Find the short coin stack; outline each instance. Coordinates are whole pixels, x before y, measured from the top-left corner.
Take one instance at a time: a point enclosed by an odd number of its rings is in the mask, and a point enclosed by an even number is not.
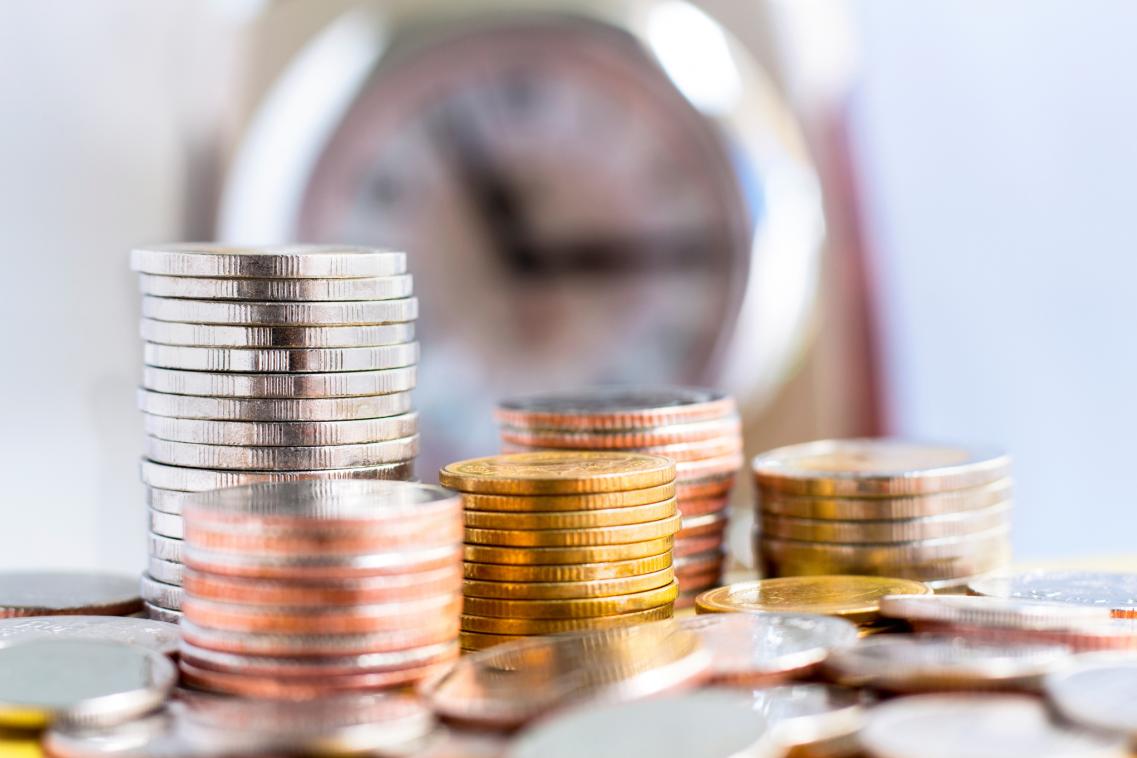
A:
[[[723,549],[731,487],[742,462],[740,424],[732,398],[718,391],[677,387],[601,387],[575,392],[555,393],[509,399],[498,404],[497,415],[505,451],[548,449],[617,450],[665,456],[676,462],[679,509],[683,525],[675,540],[675,569],[681,592],[675,607],[689,607],[699,592],[720,582],[725,554]]]
[[[670,618],[678,591],[672,566],[672,544],[680,522],[675,503],[675,465],[666,458],[632,453],[557,451],[503,455],[448,464],[439,472],[442,485],[461,491],[465,514],[464,603],[461,638],[464,649],[480,649],[521,636],[617,627]]]
[[[857,574],[899,577],[925,582],[937,590],[961,589],[971,577],[1005,567],[1010,559],[1011,482],[1009,457],[999,452],[880,439],[826,440],[777,449],[756,457],[752,464],[758,492],[758,524],[755,531],[756,549],[766,576]]]
[[[194,687],[250,697],[300,699],[347,691],[367,691],[414,682],[448,665],[458,655],[458,620],[461,608],[461,500],[453,493],[434,486],[394,481],[310,481],[240,487],[195,495],[185,501],[185,591],[180,664],[184,681]]]
[[[150,511],[150,564],[142,590],[154,616],[176,621],[180,603],[181,500],[185,493],[256,483],[318,479],[410,479],[418,450],[417,415],[412,411],[409,391],[415,386],[418,345],[413,340],[417,306],[403,253],[342,246],[231,247],[186,243],[133,250],[130,264],[140,275],[145,368],[139,398],[147,432],[142,470]]]

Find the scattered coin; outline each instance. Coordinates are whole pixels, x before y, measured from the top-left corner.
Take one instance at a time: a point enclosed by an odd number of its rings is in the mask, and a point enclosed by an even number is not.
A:
[[[860,753],[854,739],[864,724],[866,699],[856,690],[831,685],[815,684],[787,684],[752,690],[751,695],[752,709],[762,717],[771,727],[775,742],[788,748],[789,755],[826,756],[854,755]]]
[[[791,613],[809,613],[836,616],[858,623],[872,622],[878,618],[881,598],[890,595],[928,595],[932,591],[924,584],[909,580],[867,576],[810,576],[768,579],[732,584],[705,592],[697,598],[697,608],[700,613],[723,612],[741,612],[758,613],[772,611]]]
[[[166,655],[172,655],[177,652],[179,640],[179,630],[172,625],[152,620],[128,617],[66,615],[13,618],[0,620],[0,648],[34,640],[47,639],[97,640],[125,643],[145,648]]]
[[[971,626],[988,626],[1028,630],[1052,630],[1063,629],[1079,624],[1091,624],[1111,619],[1111,611],[1106,607],[1066,605],[1058,602],[975,596],[956,595],[914,596],[886,596],[880,603],[881,614],[888,617],[903,619],[913,624],[932,623]]]
[[[1050,699],[1066,718],[1085,727],[1123,735],[1131,741],[1137,741],[1137,659],[1086,657],[1084,662],[1070,670],[1052,675],[1046,680],[1045,689]]]
[[[131,577],[94,572],[47,571],[43,572],[0,572],[0,618],[70,614],[91,615],[124,616],[141,610],[142,604],[136,580]]]
[[[996,597],[1041,600],[1068,604],[1108,608],[1114,616],[1125,618],[1137,618],[1137,574],[1076,571],[1032,571],[1027,572],[989,576],[977,579],[968,586],[974,594]]]

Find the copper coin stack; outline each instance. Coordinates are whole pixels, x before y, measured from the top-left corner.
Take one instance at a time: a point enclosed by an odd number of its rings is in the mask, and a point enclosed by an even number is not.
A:
[[[462,604],[461,577],[462,504],[456,494],[435,486],[406,482],[333,480],[244,486],[195,495],[185,500],[185,562],[181,665],[184,682],[198,688],[252,697],[311,698],[335,692],[372,690],[414,682],[448,664],[458,655],[458,619]]]
[[[185,493],[257,483],[319,479],[411,479],[419,444],[417,414],[411,410],[410,390],[415,386],[418,345],[413,339],[418,306],[403,253],[345,246],[229,247],[211,244],[185,243],[134,249],[130,264],[140,275],[145,368],[139,398],[147,433],[141,473],[147,488],[150,530],[150,560],[142,588],[151,616],[175,622],[179,617],[181,596],[182,501]]]
[[[766,576],[853,574],[885,576],[923,581],[938,591],[962,590],[970,578],[1005,567],[1010,559],[1011,490],[1010,459],[1002,452],[881,439],[824,440],[781,448],[757,456],[753,462],[759,510],[755,533],[756,551]]]
[[[731,489],[742,462],[740,424],[733,399],[723,393],[706,389],[671,387],[602,387],[573,392],[554,393],[508,399],[500,403],[496,413],[505,452],[545,449],[616,450],[665,456],[676,462],[678,503],[683,525],[674,542],[675,569],[681,592],[675,607],[690,607],[699,592],[720,583],[725,557],[724,543]]]
[[[461,492],[465,510],[464,595],[461,642],[465,650],[481,649],[524,636],[617,627],[670,618],[678,591],[672,567],[672,544],[680,522],[675,502],[675,465],[663,457],[613,451],[551,451],[494,456],[449,464],[440,471],[441,484]]]

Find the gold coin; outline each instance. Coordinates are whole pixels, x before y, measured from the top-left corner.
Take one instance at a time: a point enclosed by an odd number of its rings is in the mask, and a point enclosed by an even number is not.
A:
[[[985,485],[943,492],[918,495],[835,497],[792,495],[758,486],[758,505],[762,514],[823,520],[882,520],[922,518],[978,510],[1011,500],[1012,492],[1012,479],[1004,478]]]
[[[442,468],[439,477],[441,485],[464,492],[499,494],[545,495],[625,491],[667,484],[675,480],[675,464],[667,458],[616,451],[544,451],[495,456],[456,462]]]
[[[637,559],[573,565],[503,565],[465,561],[463,567],[465,578],[473,580],[512,583],[524,583],[583,582],[631,577],[657,572],[672,566],[672,556],[669,551],[658,555]]]
[[[891,543],[834,543],[784,539],[760,536],[760,552],[776,561],[788,560],[819,565],[848,565],[873,569],[885,566],[915,565],[938,561],[964,561],[997,552],[1009,543],[1009,527],[1001,526],[987,531],[964,536]],[[868,573],[868,571],[856,570],[842,573]]]
[[[462,631],[459,635],[459,643],[464,652],[474,652],[505,643],[530,638],[526,635],[516,635],[467,632]]]
[[[465,527],[471,528],[515,530],[581,529],[646,523],[670,517],[677,513],[676,498],[650,504],[607,509],[553,512],[549,513],[503,513],[467,510],[464,514]]]
[[[1008,502],[982,509],[914,519],[894,520],[834,520],[804,519],[763,514],[760,518],[760,532],[765,537],[810,542],[855,544],[872,543],[904,543],[982,534],[994,529],[1009,527],[1011,506]]]
[[[854,621],[871,621],[879,615],[879,599],[887,595],[908,594],[931,594],[931,589],[922,583],[909,580],[874,576],[830,575],[826,576],[792,577],[758,580],[733,584],[706,591],[696,598],[696,606],[699,613],[724,612],[773,612],[812,613],[842,617]]]
[[[543,565],[588,564],[612,561],[623,561],[661,555],[671,551],[674,541],[672,535],[643,542],[622,544],[576,547],[508,547],[466,544],[463,549],[464,560],[479,563],[515,565]]]
[[[499,495],[463,493],[462,497],[464,506],[468,511],[483,511],[509,513],[537,513],[612,509],[651,504],[668,500],[676,496],[677,484],[672,482],[654,487],[618,492],[593,493],[562,495]]]
[[[551,619],[531,618],[507,618],[487,617],[464,613],[460,619],[461,631],[509,635],[542,635],[585,630],[607,629],[635,625],[648,622],[671,619],[674,614],[672,603],[642,611],[596,617]]]
[[[466,597],[463,606],[463,612],[475,615],[502,618],[526,618],[549,619],[584,618],[615,615],[644,610],[672,604],[678,593],[678,585],[673,580],[662,587],[641,592],[600,598],[586,598],[551,600],[504,600],[493,598]]]
[[[862,560],[820,559],[815,555],[771,555],[766,543],[759,543],[759,557],[763,567],[763,573],[768,576],[800,576],[844,574],[878,575],[898,577],[927,583],[933,589],[949,588],[962,578],[1006,568],[1010,563],[1011,552],[1009,544],[992,547],[967,557],[961,557],[892,563],[867,563]]]
[[[637,543],[675,535],[679,530],[682,518],[676,513],[669,517],[646,523],[594,528],[561,529],[498,530],[466,528],[465,539],[467,543],[503,546],[534,547],[572,547]]]
[[[464,595],[468,598],[485,598],[531,600],[550,600],[592,598],[603,598],[644,592],[664,587],[675,579],[674,571],[670,567],[652,573],[636,576],[599,580],[572,582],[506,582],[466,580],[463,585]]]

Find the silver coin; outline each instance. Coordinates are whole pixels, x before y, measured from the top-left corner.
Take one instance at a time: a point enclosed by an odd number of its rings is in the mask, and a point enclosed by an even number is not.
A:
[[[294,571],[307,574],[306,578],[313,580],[323,578],[326,571],[338,578],[365,576],[396,571],[415,572],[444,563],[450,559],[459,560],[462,552],[460,545],[445,545],[415,550],[372,552],[357,554],[267,554],[233,553],[200,549],[187,544],[184,550],[185,563],[191,567],[208,572],[224,567],[224,573],[234,575],[250,574],[259,576],[269,571]]]
[[[339,469],[299,471],[244,471],[203,469],[166,465],[143,459],[141,466],[142,483],[159,489],[195,492],[261,483],[309,480],[367,479],[372,480],[405,480],[413,478],[413,461]]]
[[[271,421],[319,421],[367,419],[393,416],[409,411],[412,405],[410,393],[402,393],[346,398],[275,399],[197,397],[166,394],[139,390],[138,397],[139,408],[147,414],[171,417],[220,420]]]
[[[183,502],[190,493],[182,491],[160,489],[152,487],[145,487],[145,504],[152,510],[168,514],[181,515]]]
[[[184,569],[183,564],[152,557],[148,559],[147,569],[147,573],[155,579],[160,582],[171,585],[182,586]]]
[[[144,437],[144,450],[149,459],[160,463],[197,468],[228,469],[262,471],[301,471],[325,469],[340,469],[396,463],[413,459],[419,453],[419,435],[379,442],[346,445],[297,447],[293,446],[260,447],[225,445],[204,445],[163,440],[150,436]]]
[[[95,758],[117,756],[124,758],[206,758],[203,754],[178,741],[174,733],[177,724],[171,712],[181,706],[171,702],[163,710],[120,724],[103,727],[80,727],[64,724],[53,725],[44,735],[42,742],[45,754],[54,758]]]
[[[71,724],[92,725],[120,723],[153,710],[164,701],[177,681],[177,670],[166,655],[122,642],[84,639],[42,639],[0,648],[0,723],[6,715],[16,717],[25,728],[31,718],[47,723],[60,720]]]
[[[696,633],[712,656],[712,678],[722,681],[758,683],[788,678],[822,663],[832,650],[856,644],[859,633],[855,625],[842,619],[820,615],[771,613],[758,615],[742,613],[703,614],[682,620],[679,625]]]
[[[169,609],[148,603],[144,603],[145,611],[148,618],[155,620],[177,625],[181,622],[183,615],[181,611]]]
[[[39,571],[29,572],[0,572],[0,618],[71,614],[121,616],[128,615],[142,609],[136,581],[132,577],[95,572]]]
[[[780,743],[790,746],[816,745],[820,743],[831,743],[852,737],[862,728],[865,712],[863,706],[865,699],[858,691],[833,685],[813,684],[789,684],[756,689],[751,692],[752,708],[770,724]],[[830,755],[826,750],[818,754]]]
[[[1013,481],[1008,477],[990,483],[970,488],[915,495],[902,495],[883,497],[846,497],[793,495],[757,486],[758,503],[761,514],[824,520],[893,520],[923,518],[977,510],[1010,501],[1013,493]]]
[[[1107,572],[1038,570],[1026,572],[993,575],[975,580],[969,586],[969,590],[977,595],[1047,601],[1077,605],[1103,607],[1120,616],[1137,616],[1137,573],[1111,573]]]
[[[1053,602],[964,595],[931,595],[927,596],[889,596],[881,599],[880,610],[882,615],[915,623],[930,622],[984,627],[991,626],[1009,629],[1052,630],[1068,629],[1075,624],[1092,624],[1108,620],[1113,617],[1108,607],[1077,606]]]
[[[0,648],[28,641],[42,639],[86,639],[119,642],[135,645],[167,655],[177,653],[180,636],[177,628],[161,622],[139,618],[104,616],[63,615],[0,619]]]
[[[1119,740],[1098,734],[1064,727],[1051,719],[1043,702],[1027,695],[970,693],[923,695],[897,699],[878,705],[869,711],[859,741],[873,758],[1122,758],[1128,754]]]
[[[413,412],[384,418],[325,422],[251,422],[187,419],[146,415],[144,419],[146,433],[167,440],[200,444],[254,446],[315,446],[357,444],[386,441],[415,435],[418,427],[418,414]]]
[[[354,246],[318,245],[228,246],[211,243],[179,243],[134,249],[131,253],[131,268],[138,272],[168,276],[302,279],[315,278],[341,278],[390,276],[404,273],[406,268],[406,253]]]
[[[316,655],[334,657],[370,654],[379,651],[398,651],[420,645],[425,631],[410,627],[398,630],[356,634],[329,634],[325,635],[279,634],[260,632],[240,632],[199,626],[188,620],[183,620],[179,627],[184,639],[199,648],[227,652],[237,652],[242,655],[291,657]],[[452,640],[457,633],[455,623],[454,631],[441,633],[433,638]]]
[[[176,539],[183,539],[183,520],[180,515],[165,513],[151,509],[148,514],[150,531],[154,533]]]
[[[724,690],[707,689],[676,695],[668,695],[633,702],[589,704],[560,714],[521,733],[506,754],[511,758],[626,758],[630,756],[652,756],[656,758],[761,758],[784,755],[782,748],[776,744],[770,725],[752,708],[749,693]]]
[[[366,326],[332,326],[310,327],[206,325],[159,321],[145,318],[140,320],[140,336],[146,341],[160,344],[211,347],[258,348],[348,348],[391,345],[412,342],[415,336],[414,322]]]
[[[407,273],[388,277],[299,279],[204,278],[140,274],[139,281],[141,294],[175,298],[293,302],[327,302],[395,299],[409,297],[413,291],[413,277]]]
[[[148,536],[148,551],[150,556],[159,560],[180,564],[182,563],[182,556],[183,544],[182,540],[168,537],[150,532]]]
[[[1086,727],[1122,734],[1137,742],[1137,659],[1131,658],[1088,656],[1074,669],[1048,677],[1045,686],[1046,693],[1062,715],[1074,722]]]
[[[234,302],[230,301],[196,300],[143,296],[141,311],[143,317],[163,321],[203,324],[259,325],[266,326],[330,326],[387,324],[414,321],[418,315],[418,301],[414,297],[392,300],[309,303],[286,303],[259,301]]]
[[[759,515],[760,531],[768,537],[810,541],[855,544],[868,543],[885,544],[967,536],[997,528],[1009,528],[1011,518],[1012,503],[1004,502],[987,508],[904,520],[816,520],[765,514]]]
[[[567,392],[555,392],[505,399],[497,405],[505,412],[531,414],[546,413],[569,416],[573,415],[592,416],[607,414],[616,415],[714,403],[722,403],[729,400],[728,394],[715,390],[689,387],[641,386],[602,386]]]
[[[183,641],[180,651],[181,659],[199,668],[210,670],[284,679],[295,677],[308,678],[394,671],[456,658],[458,653],[458,642],[453,641],[399,650],[336,657],[318,656],[293,657],[252,655],[222,652],[196,646]]]
[[[274,349],[193,347],[144,343],[144,361],[146,365],[175,369],[217,372],[272,373],[315,373],[380,370],[414,365],[419,360],[419,346],[417,342],[371,347],[346,348]]]
[[[1044,676],[1068,664],[1071,651],[1065,645],[1042,644],[1006,644],[932,635],[879,635],[863,639],[855,646],[834,650],[826,662],[826,669],[837,682],[851,686],[868,686],[898,692],[913,692],[957,689],[1013,688],[1036,689]]]
[[[148,366],[143,369],[143,387],[151,391],[173,394],[218,397],[281,398],[348,397],[404,392],[415,388],[417,369],[413,366],[373,371],[302,374],[248,374],[175,370]]]
[[[152,606],[156,606],[170,610],[181,610],[184,593],[182,587],[163,583],[158,581],[147,575],[143,575],[140,580],[141,592],[146,603]]]

